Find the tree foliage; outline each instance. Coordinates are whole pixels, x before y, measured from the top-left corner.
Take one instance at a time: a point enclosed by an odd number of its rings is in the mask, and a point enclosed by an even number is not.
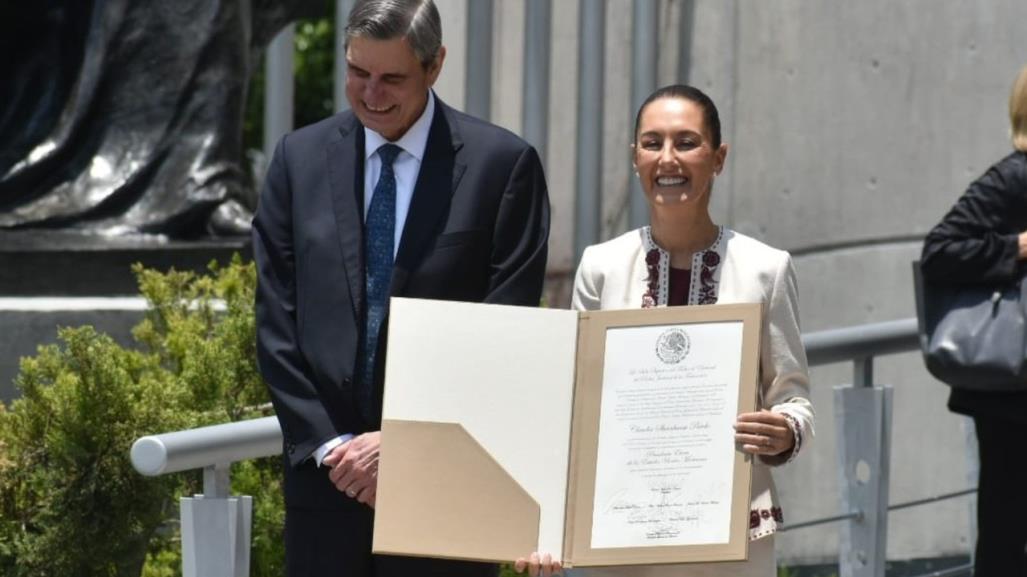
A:
[[[23,395],[6,410],[0,404],[0,574],[16,577],[77,576],[127,577],[162,577],[180,574],[181,561],[176,539],[177,497],[198,492],[199,481],[197,472],[145,478],[133,469],[128,456],[131,445],[139,436],[268,415],[267,393],[255,366],[253,300],[256,270],[237,258],[227,267],[212,265],[207,275],[173,271],[162,273],[137,267],[135,271],[148,306],[144,319],[132,331],[138,347],[127,349],[89,327],[59,329],[59,344],[40,347],[35,357],[23,359],[16,383]],[[252,575],[281,575],[283,559],[282,540],[283,514],[279,460],[272,458],[237,463],[232,470],[233,493],[254,495]]]

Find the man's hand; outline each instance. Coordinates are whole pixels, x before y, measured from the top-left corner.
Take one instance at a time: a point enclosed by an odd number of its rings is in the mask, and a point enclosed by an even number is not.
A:
[[[360,435],[334,448],[325,457],[322,463],[332,468],[329,474],[330,479],[337,489],[352,498],[373,508],[375,506],[380,442],[380,432],[376,431]]]
[[[1020,260],[1024,260],[1027,259],[1027,231],[1018,234],[1018,255]]]

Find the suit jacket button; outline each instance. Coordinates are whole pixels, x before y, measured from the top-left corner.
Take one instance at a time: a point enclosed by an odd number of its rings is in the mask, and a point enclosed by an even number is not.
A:
[[[350,387],[352,384],[352,380],[349,378],[345,378],[343,381],[343,385],[346,387]]]
[[[287,445],[287,450],[289,454],[293,454],[294,453],[296,448],[295,444],[291,443]]]

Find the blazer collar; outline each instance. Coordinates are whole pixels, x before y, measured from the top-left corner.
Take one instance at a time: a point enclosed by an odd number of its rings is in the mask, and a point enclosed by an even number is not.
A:
[[[362,308],[365,290],[363,236],[363,213],[364,131],[353,112],[339,114],[338,136],[329,143],[326,156],[334,215],[355,317],[359,319]]]
[[[436,96],[434,116],[394,265],[390,294],[401,295],[410,274],[419,265],[432,238],[441,232],[450,207],[452,195],[466,168],[465,164],[459,161],[458,154],[464,144],[454,117],[455,113]],[[329,144],[326,157],[335,220],[355,317],[360,317],[365,296],[364,226],[363,211],[365,139],[362,125],[351,111],[338,115],[338,136]]]
[[[458,154],[463,145],[461,136],[454,118],[455,112],[435,96],[436,108],[419,174],[417,179],[395,262],[390,294],[401,295],[411,272],[416,269],[425,256],[426,249],[433,244],[430,240],[441,232],[450,209],[452,196],[466,168],[465,164],[460,162]]]

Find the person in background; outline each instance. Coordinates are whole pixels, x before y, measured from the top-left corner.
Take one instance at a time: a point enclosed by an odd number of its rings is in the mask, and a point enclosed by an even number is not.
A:
[[[1027,70],[1025,66],[1015,81],[1009,102],[1009,112],[1014,150],[996,163],[971,184],[951,209],[926,237],[921,258],[921,269],[925,278],[937,283],[1011,283],[1023,277],[1027,256]],[[1027,525],[1022,521],[1027,509],[1027,466],[1023,464],[1021,435],[1027,426],[1027,392],[994,393],[952,388],[948,402],[949,410],[973,417],[979,446],[978,515],[978,534],[974,561],[976,577],[1027,575]]]
[[[439,14],[432,0],[360,0],[352,7],[345,32],[347,71],[346,94],[352,109],[287,135],[277,144],[253,225],[253,250],[258,272],[256,307],[258,361],[283,431],[286,563],[288,576],[405,577],[413,576],[480,577],[497,574],[497,565],[371,554],[373,512],[376,496],[388,299],[395,296],[532,306],[539,305],[545,272],[549,223],[548,193],[537,151],[512,133],[451,109],[431,92],[445,59]]]
[[[595,577],[634,576],[748,576],[771,577],[776,575],[773,535],[783,522],[783,513],[774,488],[771,469],[794,461],[808,445],[814,433],[814,413],[810,401],[807,362],[800,335],[796,278],[789,254],[713,222],[708,209],[715,179],[722,172],[729,147],[722,142],[719,115],[710,97],[692,86],[674,85],[658,89],[643,104],[637,114],[633,147],[634,166],[649,205],[651,224],[585,250],[574,283],[573,307],[578,310],[623,309],[732,303],[764,303],[761,345],[757,411],[737,416],[735,439],[740,450],[755,456],[751,492],[748,561],[742,562],[598,568],[575,571],[576,575]],[[543,553],[516,560],[514,569],[547,576],[560,571],[560,562]]]

